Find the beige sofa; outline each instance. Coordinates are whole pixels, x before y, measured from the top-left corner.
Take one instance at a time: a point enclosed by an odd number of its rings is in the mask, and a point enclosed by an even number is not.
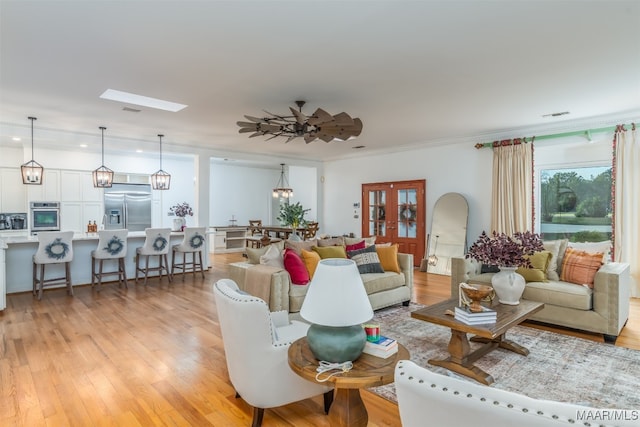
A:
[[[362,279],[370,301],[374,310],[401,303],[408,305],[411,298],[413,282],[413,255],[400,253],[397,257],[401,273],[392,272],[361,274]],[[307,292],[308,285],[296,285],[291,283],[289,274],[285,269],[271,274],[270,292],[268,305],[271,311],[287,310],[290,314],[299,312]],[[235,281],[241,290],[246,290],[245,281],[247,269],[251,268],[255,265],[248,262],[239,262],[230,264],[230,278]]]
[[[522,298],[545,303],[545,308],[530,319],[542,322],[580,330],[604,334],[606,340],[614,341],[625,324],[629,315],[630,283],[630,272],[629,265],[624,263],[608,263],[602,265],[595,277],[593,290],[586,287],[560,281],[549,280],[548,282],[527,282]],[[462,258],[452,258],[451,293],[453,298],[458,298],[459,286],[460,282],[490,284],[493,273],[481,273],[481,264],[473,260]]]

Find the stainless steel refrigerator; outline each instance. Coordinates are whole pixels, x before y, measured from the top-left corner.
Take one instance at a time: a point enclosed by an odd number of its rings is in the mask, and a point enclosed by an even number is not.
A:
[[[131,231],[143,231],[147,228],[151,227],[151,208],[152,204],[151,191],[151,186],[148,184],[114,184],[111,188],[105,189],[104,198],[105,213],[104,220],[105,229],[121,229],[125,228]]]

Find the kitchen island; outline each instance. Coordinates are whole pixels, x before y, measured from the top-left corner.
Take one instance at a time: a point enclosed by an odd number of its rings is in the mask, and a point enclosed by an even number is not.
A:
[[[0,239],[0,311],[6,307],[6,294],[32,291],[32,257],[36,252],[38,245],[37,236],[6,236]],[[75,233],[73,240],[73,259],[71,263],[71,273],[73,286],[91,284],[91,251],[96,249],[98,241],[98,233]],[[127,254],[125,258],[125,268],[128,279],[132,281],[135,276],[135,259],[136,249],[143,246],[145,239],[145,231],[129,232],[127,239]],[[64,265],[47,266],[47,277],[64,276]],[[182,241],[184,232],[171,232],[170,245],[178,244]],[[206,242],[203,257],[203,269],[208,269],[208,246]],[[157,259],[150,259],[150,266],[157,266]],[[169,262],[171,262],[171,250],[168,255]]]

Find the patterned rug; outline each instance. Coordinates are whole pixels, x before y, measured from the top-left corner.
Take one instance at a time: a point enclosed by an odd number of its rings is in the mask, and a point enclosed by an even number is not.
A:
[[[507,337],[530,350],[529,356],[523,356],[498,348],[476,361],[476,365],[493,376],[495,382],[490,386],[523,394],[535,398],[561,401],[601,408],[640,409],[640,352],[611,345],[522,326],[516,326],[507,333]],[[469,381],[475,381],[459,374],[428,364],[430,358],[444,358],[448,356],[447,347],[451,331],[447,328],[411,318],[409,313],[422,307],[413,303],[408,307],[398,306],[376,311],[374,320],[380,323],[382,335],[396,339],[408,349],[414,362],[433,371]],[[368,389],[389,400],[397,402],[393,383],[389,385]],[[481,344],[471,343],[472,350]]]

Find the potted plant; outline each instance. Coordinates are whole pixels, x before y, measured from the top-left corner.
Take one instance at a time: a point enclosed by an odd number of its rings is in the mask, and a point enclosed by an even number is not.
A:
[[[193,216],[193,210],[187,202],[183,202],[182,204],[179,203],[175,205],[170,207],[170,212],[174,213],[178,218],[173,220],[173,231],[183,231],[186,225],[186,216]]]
[[[299,226],[303,226],[306,224],[306,220],[304,219],[305,213],[311,210],[309,209],[304,209],[299,201],[294,204],[288,202],[280,205],[280,211],[279,215],[276,219],[284,226],[291,226],[295,231]]]
[[[515,271],[519,267],[531,267],[529,256],[544,249],[542,242],[537,234],[529,232],[516,232],[511,236],[494,231],[490,237],[483,231],[477,240],[470,247],[465,257],[474,259],[482,263],[499,267],[500,271],[492,277],[492,284],[500,302],[504,304],[517,305],[525,286],[525,279]]]

